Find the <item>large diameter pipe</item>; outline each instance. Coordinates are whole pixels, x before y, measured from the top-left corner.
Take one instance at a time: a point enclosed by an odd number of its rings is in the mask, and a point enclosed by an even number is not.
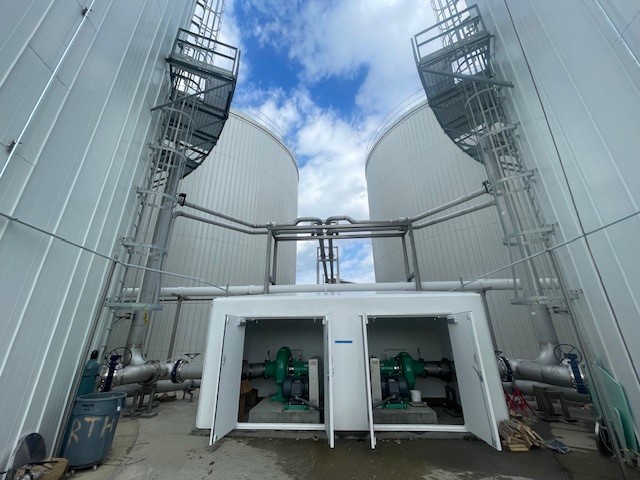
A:
[[[308,285],[272,285],[269,289],[269,293],[307,293],[371,291],[375,292],[394,291],[416,291],[416,284],[412,282],[392,282],[386,283],[355,284],[351,283]],[[512,290],[520,287],[519,281],[514,282],[514,279],[479,279],[475,280],[447,281],[421,282],[422,291],[437,291],[446,292],[450,291],[477,292],[492,290]],[[188,297],[204,297],[209,298],[222,296],[243,295],[259,295],[265,293],[263,286],[250,285],[246,286],[212,287],[162,287],[161,295],[165,301],[175,300],[177,296]],[[551,283],[556,281],[551,279],[539,279],[543,282]]]
[[[200,380],[189,379],[181,383],[174,383],[169,380],[158,381],[155,385],[155,393],[163,393],[175,391],[189,391],[200,387]],[[134,395],[136,391],[140,388],[140,385],[130,384],[126,385],[122,385],[114,388],[113,391],[124,392],[130,397]]]
[[[147,383],[151,383],[159,379],[163,378],[166,374],[165,370],[159,361],[151,361],[142,365],[128,365],[121,369],[114,372],[112,383],[113,387],[122,385],[139,383],[143,384]],[[107,374],[108,366],[103,366],[101,373],[101,377],[105,378]]]
[[[265,362],[261,363],[246,363],[242,365],[242,377],[248,379],[263,378],[267,378],[264,376],[265,368]]]
[[[573,374],[569,366],[560,364],[548,365],[542,365],[532,361],[518,359],[510,361],[514,376],[519,379],[534,381],[562,387],[575,388],[575,382],[573,378]]]
[[[498,365],[501,377],[503,381],[510,381],[511,379],[522,380],[544,383],[544,384],[567,388],[575,390],[578,384],[571,366],[558,363],[552,364],[542,364],[535,361],[520,359],[506,359],[498,357]],[[584,375],[580,371],[581,381],[584,382]]]
[[[509,393],[513,393],[514,389],[514,386],[520,390],[524,395],[535,395],[534,387],[541,388],[549,388],[550,385],[543,383],[532,381],[522,380],[518,380],[514,382],[503,382],[504,389]],[[567,400],[583,403],[585,404],[591,402],[589,395],[585,394],[581,394],[570,388],[559,387],[555,387],[553,391],[560,391]]]

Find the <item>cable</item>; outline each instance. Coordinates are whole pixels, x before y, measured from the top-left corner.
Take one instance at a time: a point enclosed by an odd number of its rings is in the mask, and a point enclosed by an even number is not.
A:
[[[570,239],[530,255],[521,259],[502,266],[496,269],[486,272],[467,282],[463,282],[458,286],[448,291],[451,292],[457,291],[486,277],[529,260],[553,251],[581,239],[629,219],[640,214],[640,209],[616,220],[583,234],[573,237]]]
[[[164,270],[151,268],[128,263],[109,256],[85,246],[72,241],[54,233],[48,231],[0,211],[0,216],[14,222],[32,229],[92,254],[125,267],[130,267],[153,272],[160,273],[166,275],[195,281],[221,290],[225,292],[229,295],[239,295],[231,292],[227,288],[212,284],[200,278],[190,276]]]

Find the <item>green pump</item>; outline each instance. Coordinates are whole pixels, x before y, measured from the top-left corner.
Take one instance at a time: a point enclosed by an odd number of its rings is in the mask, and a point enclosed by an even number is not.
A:
[[[274,378],[278,387],[277,393],[271,396],[270,400],[276,402],[286,403],[287,399],[283,396],[282,387],[284,381],[288,376],[301,377],[308,377],[308,363],[306,362],[294,359],[289,347],[283,346],[278,351],[275,361],[266,361],[264,365],[264,378]]]
[[[403,375],[407,382],[409,389],[413,389],[414,388],[417,377],[425,377],[425,361],[422,359],[414,360],[408,352],[404,351],[398,354],[397,356],[387,360],[382,360],[380,363],[380,371],[381,375]]]

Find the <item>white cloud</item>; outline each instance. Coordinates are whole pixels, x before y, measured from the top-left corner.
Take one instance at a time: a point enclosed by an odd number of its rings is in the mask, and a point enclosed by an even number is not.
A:
[[[355,0],[328,2],[306,2],[293,13],[290,1],[285,15],[267,16],[270,20],[258,27],[260,40],[264,44],[272,42],[280,48],[287,48],[289,56],[300,63],[302,82],[314,83],[333,76],[352,78],[363,68],[366,72],[365,79],[358,92],[355,103],[367,113],[384,114],[420,87],[409,40],[417,32],[434,23],[433,14],[427,2],[414,0],[394,0],[382,1]],[[280,7],[267,3],[276,11]]]
[[[237,38],[236,44],[242,45],[242,38],[252,34],[263,48],[272,48],[285,54],[299,69],[295,87],[289,90],[278,87],[260,88],[263,79],[253,79],[244,58],[234,104],[260,112],[278,124],[286,140],[293,148],[300,166],[299,201],[299,216],[325,217],[336,215],[346,215],[359,219],[369,218],[365,174],[366,148],[374,131],[388,112],[421,87],[410,45],[412,35],[434,23],[433,15],[427,2],[415,0],[304,2],[265,0],[245,0],[242,4],[228,0],[223,27],[230,27],[229,38]],[[320,108],[310,92],[322,86],[322,81],[329,78],[358,79],[361,73],[364,77],[355,97],[349,100],[353,108],[348,112]],[[366,241],[340,242],[342,279],[353,281],[373,281],[373,264],[370,243]],[[309,242],[298,245],[298,283],[316,283],[316,244]],[[238,8],[243,8],[244,23],[239,29],[236,17]]]

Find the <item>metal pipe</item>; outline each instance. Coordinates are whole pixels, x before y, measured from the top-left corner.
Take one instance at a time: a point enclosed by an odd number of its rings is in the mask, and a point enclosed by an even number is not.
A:
[[[313,285],[274,285],[270,287],[270,293],[304,293],[327,292],[372,291],[382,292],[387,291],[416,291],[416,286],[414,282],[393,282],[390,283],[352,284],[348,283]],[[162,287],[161,294],[163,301],[175,301],[175,296],[192,297],[204,297],[209,298],[232,295],[259,295],[264,293],[264,286],[252,285],[246,286],[230,286],[224,289],[217,287]],[[427,291],[433,291],[448,292],[459,288],[464,283],[464,292],[478,292],[492,290],[514,290],[514,279],[478,279],[465,284],[466,280],[458,281],[443,281],[421,282],[422,290]],[[519,282],[515,282],[515,288],[520,288]],[[549,279],[541,279],[541,281],[553,281]]]
[[[478,190],[462,196],[444,204],[438,207],[434,208],[416,216],[409,219],[412,223],[432,215],[436,214],[463,203],[488,193],[484,187]]]
[[[415,230],[421,229],[430,226],[450,220],[480,210],[496,205],[494,200],[489,200],[489,201],[476,205],[468,207],[464,209],[457,211],[418,225],[416,225],[412,228]]]
[[[318,225],[322,225],[323,223],[322,219],[321,219],[317,217],[299,217],[294,221],[293,225],[297,225],[301,223],[312,223]]]
[[[168,358],[173,358],[173,353],[174,347],[180,315],[182,304],[184,297],[178,296],[177,301],[176,312],[175,312],[171,335],[168,350],[168,355],[167,353]]]
[[[176,364],[173,369],[174,372],[172,380],[176,383],[180,383],[186,380],[193,379],[202,379],[203,364],[196,364],[188,363],[183,361]]]
[[[142,384],[151,383],[164,377],[166,372],[160,362],[155,360],[141,365],[129,365],[121,369],[114,372],[112,383],[112,386],[117,386],[121,385],[138,383]],[[104,365],[100,375],[104,378],[106,375],[107,366]]]
[[[415,281],[416,290],[420,291],[422,288],[421,281],[419,273],[419,265],[413,230],[414,229],[410,227],[408,231],[410,246],[412,251],[413,267],[413,277]]]
[[[222,213],[184,200],[180,200],[179,204],[185,207],[187,207],[212,215],[237,223],[253,229],[263,228],[267,228],[270,224],[253,224],[227,214]],[[185,194],[180,194],[178,198],[186,198]]]
[[[512,393],[514,385],[523,393],[527,395],[534,395],[534,387],[545,388],[549,388],[548,384],[533,381],[521,380],[517,380],[513,382],[503,382],[503,387],[507,392]],[[555,387],[554,390],[560,391],[568,400],[583,403],[585,404],[591,402],[589,395],[585,394],[580,394],[571,388]]]
[[[264,235],[268,233],[268,230],[260,231],[249,230],[244,228],[226,224],[220,222],[195,215],[190,214],[180,210],[173,213],[173,217],[174,219],[182,217],[205,223],[236,231],[252,235]]]
[[[352,224],[357,224],[362,222],[356,220],[349,216],[343,215],[341,216],[332,216],[327,218],[324,223],[328,225],[335,222],[336,223],[340,221],[347,221]]]
[[[260,378],[264,378],[265,363],[246,363],[242,365],[242,377],[250,379]]]
[[[174,383],[168,380],[158,381],[155,385],[155,393],[162,393],[176,391],[190,391],[200,387],[200,380],[189,379],[181,383]],[[127,385],[121,385],[113,389],[113,391],[120,392],[125,392],[130,397],[134,395],[136,390],[140,389],[140,385],[129,384]]]
[[[175,164],[169,168],[165,189],[166,195],[162,197],[161,206],[158,211],[151,244],[159,247],[162,252],[166,252],[173,221],[172,213],[175,200],[172,195],[176,192],[182,173],[182,168]],[[144,271],[138,302],[142,304],[157,304],[161,285],[161,276],[159,272],[153,270],[162,270],[164,254],[148,255],[146,267],[150,269]],[[149,311],[145,310],[135,310],[126,342],[127,348],[142,348],[147,330]]]
[[[520,379],[540,382],[556,386],[565,387],[575,389],[575,383],[571,369],[568,365],[558,364],[540,364],[533,361],[519,359],[509,360],[512,368],[514,377]]]

